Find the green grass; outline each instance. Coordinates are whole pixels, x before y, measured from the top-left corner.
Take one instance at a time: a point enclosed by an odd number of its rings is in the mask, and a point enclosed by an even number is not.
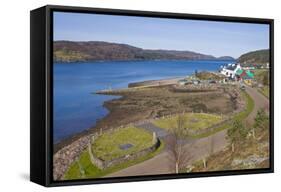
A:
[[[270,89],[269,86],[265,86],[263,87],[259,89],[258,89],[260,93],[264,95],[265,97],[269,98]]]
[[[241,111],[241,112],[234,115],[233,120],[243,121],[253,110],[255,105],[254,101],[250,96],[250,95],[243,91],[242,90],[242,95],[246,102],[246,106],[245,110]]]
[[[160,153],[164,147],[164,143],[161,141],[160,147],[155,151],[145,156],[139,158],[135,160],[128,161],[106,169],[102,170],[92,164],[89,155],[88,150],[85,150],[80,156],[78,160],[71,165],[67,171],[64,176],[64,180],[83,179],[95,178],[99,178],[115,172],[131,166],[140,163],[149,159]],[[80,172],[81,168],[84,172],[84,174],[81,174]],[[80,163],[80,167],[79,169],[79,165]]]
[[[228,123],[226,123],[222,125],[217,127],[218,128],[213,129],[213,131],[211,131],[200,134],[189,136],[194,139],[198,139],[202,138],[207,137],[216,133],[225,129],[229,127],[231,125]]]
[[[242,111],[236,114],[232,117],[232,120],[240,120],[242,121],[253,111],[254,107],[254,102],[252,98],[245,92],[243,90],[242,94],[242,98],[243,97],[246,103],[246,105],[245,110]],[[229,121],[224,124],[220,126],[219,126],[211,131],[200,134],[194,135],[189,135],[189,137],[196,139],[207,137],[230,127],[232,123],[232,121]],[[156,125],[163,128],[165,127],[169,127],[169,125],[168,124],[164,125],[164,121],[160,121],[161,123],[158,122],[158,125],[156,122],[155,125]],[[171,120],[167,120],[166,123],[171,123]],[[219,122],[218,120],[217,124]],[[209,115],[211,114],[206,114]],[[199,123],[198,126],[200,125]]]
[[[225,118],[222,116],[213,114],[199,113],[187,113],[183,115],[184,119],[184,128],[195,130],[197,130],[207,128],[222,121]],[[177,126],[177,116],[173,116],[173,117],[162,119],[156,120],[152,123],[158,127],[166,129],[171,129]]]
[[[264,79],[267,78],[269,83],[269,70],[267,69],[257,69],[253,71],[255,76],[256,81],[264,85],[267,85],[265,84],[264,83]]]
[[[225,129],[229,128],[234,120],[240,120],[242,121],[253,111],[254,107],[254,101],[247,93],[243,91],[242,93],[242,97],[244,98],[246,102],[246,106],[245,110],[242,111],[238,113],[233,116],[232,121],[226,123],[222,125],[217,127],[217,128],[212,131],[201,134],[199,134],[191,137],[194,138],[198,139],[200,138],[207,137]]]
[[[268,82],[269,82],[269,70],[267,69],[256,69],[258,70],[254,70],[255,75],[255,79],[260,83],[264,85],[263,86],[262,88],[258,88],[258,91],[266,97],[269,98],[269,94],[270,90],[269,91],[269,86],[267,85],[268,83],[264,83],[264,79],[267,78],[268,78]]]
[[[255,137],[250,137],[241,141],[237,143],[235,148],[238,149],[234,152],[232,152],[231,147],[227,147],[226,149],[213,154],[206,158],[207,164],[207,168],[204,168],[202,160],[199,160],[193,163],[193,168],[192,172],[212,171],[225,170],[229,170],[261,168],[269,168],[269,159],[259,163],[245,163],[244,165],[243,160],[245,160],[254,155],[260,158],[269,157],[269,146],[268,148],[269,142],[269,123],[267,126],[260,130],[255,133]],[[242,162],[238,164],[232,164],[234,159],[242,160]],[[246,128],[251,129],[251,126]]]
[[[130,127],[122,128],[107,132],[97,138],[94,142],[92,146],[93,153],[99,158],[105,160],[111,160],[125,155],[134,153],[149,147],[152,145],[152,134],[147,131],[132,126]],[[119,146],[123,144],[130,144],[133,146],[126,150],[122,150]]]
[[[203,71],[202,72],[198,72],[196,75],[196,77],[200,79],[201,80],[211,80],[209,79],[216,80],[222,80],[223,78],[222,76],[211,72]]]
[[[109,174],[123,169],[136,164],[140,163],[149,159],[160,153],[164,147],[164,145],[162,141],[161,144],[159,148],[154,152],[135,160],[128,161],[112,167],[102,170],[98,168],[91,163],[89,155],[87,150],[83,151],[78,160],[71,165],[65,174],[64,177],[65,180],[80,179],[95,178],[99,178],[105,176]],[[254,102],[252,98],[245,92],[242,92],[242,95],[246,102],[246,109],[241,112],[234,115],[233,118],[235,120],[243,120],[251,113],[254,108]],[[195,138],[199,138],[206,137],[224,129],[228,128],[231,124],[231,122],[229,122],[215,129],[214,131],[194,136]],[[82,174],[80,170],[83,170],[84,174]],[[80,168],[79,166],[80,163]]]
[[[266,69],[253,69],[255,70],[251,70],[254,72],[255,76],[259,76],[261,74],[265,72],[268,72],[270,70]]]

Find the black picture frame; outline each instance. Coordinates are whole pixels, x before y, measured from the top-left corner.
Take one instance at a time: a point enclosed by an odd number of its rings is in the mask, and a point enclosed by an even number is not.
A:
[[[155,12],[128,10],[106,9],[99,8],[79,7],[49,5],[30,11],[30,49],[31,77],[30,118],[30,180],[44,186],[60,186],[104,183],[127,182],[153,180],[174,179],[219,176],[270,173],[274,173],[274,81],[274,19],[269,19],[221,16],[187,14],[177,13]],[[240,170],[207,172],[180,174],[157,175],[147,176],[136,176],[112,178],[91,179],[60,181],[54,181],[52,178],[53,150],[52,127],[53,84],[52,79],[53,66],[52,68],[53,58],[52,50],[53,42],[53,11],[67,12],[90,13],[114,15],[166,18],[187,19],[213,21],[251,23],[269,24],[270,28],[270,119],[270,167],[263,169]]]

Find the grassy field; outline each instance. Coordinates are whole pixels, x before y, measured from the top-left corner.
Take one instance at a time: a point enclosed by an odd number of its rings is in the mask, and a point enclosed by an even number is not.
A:
[[[185,123],[185,128],[196,130],[201,129],[207,128],[220,122],[223,121],[224,117],[219,115],[200,113],[187,113],[184,115]],[[234,120],[244,120],[251,112],[254,108],[254,102],[252,98],[245,92],[241,92],[241,93],[246,103],[246,106],[244,110],[236,114],[231,118]],[[171,117],[173,118],[161,119],[157,120],[153,122],[156,126],[166,129],[172,128],[176,126],[177,117]],[[209,136],[217,132],[225,129],[229,127],[232,121],[219,126],[212,131],[196,135],[189,135],[189,137],[196,138],[201,138]]]
[[[257,140],[252,139],[248,139],[243,143],[241,143],[237,146],[238,150],[234,153],[232,152],[230,147],[222,151],[216,153],[212,155],[206,159],[207,163],[207,167],[205,168],[201,159],[193,164],[194,167],[192,171],[193,172],[219,171],[226,170],[237,170],[246,169],[269,168],[269,154],[268,135],[268,131],[257,135]]]
[[[250,95],[243,91],[242,90],[242,95],[245,101],[246,101],[246,105],[245,110],[241,111],[241,112],[234,115],[233,120],[237,120],[242,121],[253,111],[255,105],[254,101],[250,96]]]
[[[254,102],[252,98],[245,92],[242,92],[242,96],[246,102],[246,105],[245,110],[242,111],[236,114],[232,117],[232,120],[239,120],[243,121],[252,111],[254,108]],[[198,135],[194,136],[194,138],[201,138],[209,136],[219,131],[221,131],[230,127],[230,126],[233,121],[231,121],[229,122],[224,124],[220,126],[219,126],[215,129],[213,131]]]
[[[201,113],[185,113],[183,117],[184,117],[184,127],[187,129],[191,129],[195,130],[202,129],[209,127],[222,121],[223,120],[223,116],[211,114]],[[170,129],[176,127],[177,125],[177,116],[173,116],[173,117],[163,119],[155,120],[153,123],[158,127],[166,129]]]
[[[200,72],[199,71],[196,75],[196,77],[200,79],[201,80],[210,80],[208,79],[217,80],[222,80],[224,77],[221,75],[210,72],[204,71]]]
[[[237,150],[234,152],[231,151],[231,146],[222,151],[213,154],[206,159],[207,163],[207,167],[203,167],[203,162],[200,160],[194,163],[192,172],[212,171],[231,170],[251,169],[264,168],[269,168],[269,127],[266,128],[261,130],[262,131],[256,132],[255,138],[249,137],[242,142],[241,142],[236,146]],[[251,126],[246,128],[251,129]]]
[[[267,69],[255,69],[257,70],[253,70],[254,76],[255,74],[255,79],[256,79],[258,83],[265,85],[268,85],[269,83],[269,75],[270,77],[269,70]]]
[[[77,161],[71,165],[66,173],[65,172],[64,179],[67,180],[80,179],[95,178],[99,178],[105,176],[109,174],[123,169],[136,164],[140,163],[153,157],[161,152],[164,147],[164,145],[162,141],[160,146],[156,151],[149,154],[138,159],[125,162],[115,166],[102,170],[92,164],[89,155],[88,150],[86,150],[82,153]]]
[[[243,121],[252,111],[254,108],[254,102],[252,98],[245,92],[242,92],[242,96],[246,102],[246,105],[245,110],[242,111],[236,114],[231,118],[234,120],[239,120]],[[219,126],[212,131],[211,131],[201,134],[191,136],[192,138],[197,139],[207,137],[218,132],[223,130],[229,128],[232,122],[233,121],[231,121]]]
[[[194,163],[193,166],[192,172],[199,172],[229,170],[253,169],[256,168],[269,168],[269,127],[256,132],[256,136],[254,138],[252,135],[248,136],[245,140],[240,142],[236,148],[239,149],[232,153],[231,146],[222,151],[213,154],[206,159],[207,167],[204,167],[202,160],[200,160]],[[244,91],[243,97],[245,97],[247,104],[245,110],[235,115],[232,119],[244,121],[247,116],[251,113],[254,108],[254,102],[252,98]],[[250,131],[253,128],[250,126],[245,127]],[[226,128],[230,126],[229,124],[226,124],[225,127]]]
[[[269,98],[269,92],[270,92],[268,84],[269,84],[269,70],[267,69],[256,69],[255,71],[254,69],[255,78],[257,81],[258,82],[264,86],[262,88],[258,88],[258,91],[266,97]]]
[[[261,88],[260,87],[259,92],[265,96],[265,97],[269,98],[270,89],[269,86],[265,86]]]
[[[106,160],[111,160],[125,155],[134,153],[146,148],[150,147],[152,144],[152,134],[145,130],[134,127],[130,127],[122,128],[107,132],[102,135],[95,140],[92,147],[93,151],[94,154],[101,159]],[[133,146],[125,150],[120,148],[120,146],[125,144],[129,144]]]
[[[256,69],[254,70],[253,70],[255,77],[258,79],[263,77],[265,73],[268,73],[270,71],[267,69]]]
[[[223,121],[224,117],[219,115],[200,113],[187,113],[184,115],[185,121],[185,127],[191,129],[195,130],[207,128],[220,122]],[[241,94],[246,103],[245,109],[239,113],[235,114],[231,117],[232,120],[225,123],[217,127],[211,131],[199,134],[193,135],[188,135],[188,137],[193,137],[191,138],[197,139],[210,136],[211,135],[228,128],[231,124],[233,119],[234,120],[239,120],[243,121],[252,111],[254,108],[254,102],[253,100],[246,92],[242,91]],[[157,120],[153,122],[156,126],[166,129],[168,129],[176,126],[177,117],[171,117],[173,118],[161,119]]]

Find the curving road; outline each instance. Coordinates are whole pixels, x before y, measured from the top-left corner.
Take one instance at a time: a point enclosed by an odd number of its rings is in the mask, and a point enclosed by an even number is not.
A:
[[[255,105],[253,110],[246,119],[247,120],[251,123],[253,123],[255,117],[258,110],[262,108],[267,108],[269,105],[269,100],[256,89],[246,86],[246,91],[254,101]]]
[[[132,166],[116,172],[106,176],[107,177],[137,176],[138,175],[153,175],[174,173],[173,165],[171,161],[169,153],[167,150],[163,150],[163,152],[156,156],[144,162]],[[211,150],[212,145],[212,151],[215,152],[222,150],[223,148],[227,146],[226,134],[227,130],[223,130],[212,135],[204,138],[199,139],[195,139],[187,143],[185,147],[187,150],[190,157],[188,161],[189,165],[193,162],[201,159],[208,156]],[[258,109],[268,106],[269,102],[268,99],[261,94],[255,89],[250,87],[246,87],[246,92],[254,99],[255,106],[253,110],[249,115],[246,120],[248,120],[251,124],[253,121]],[[160,130],[163,130],[157,127],[150,125],[139,126],[142,128],[153,131],[155,131],[158,136],[166,137],[165,133]]]

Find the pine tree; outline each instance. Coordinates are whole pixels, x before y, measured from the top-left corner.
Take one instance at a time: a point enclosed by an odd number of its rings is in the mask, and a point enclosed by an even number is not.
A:
[[[227,133],[228,137],[229,140],[231,145],[232,151],[233,152],[235,151],[235,147],[239,142],[243,141],[246,137],[248,132],[244,125],[243,125],[241,121],[236,120],[235,122],[234,120],[232,127],[228,129]]]
[[[269,118],[264,109],[259,109],[255,118],[255,121],[253,127],[254,131],[256,131],[267,128],[269,125]]]

